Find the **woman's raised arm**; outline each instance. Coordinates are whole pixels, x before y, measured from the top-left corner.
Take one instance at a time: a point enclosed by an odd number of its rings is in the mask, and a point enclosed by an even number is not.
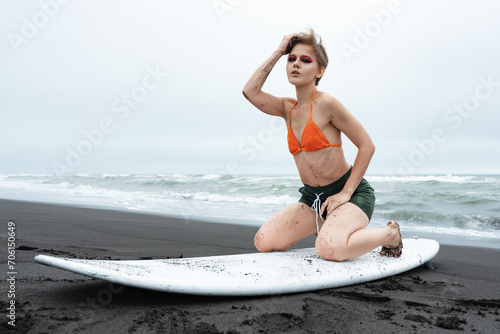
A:
[[[284,99],[272,95],[262,91],[262,88],[271,71],[280,58],[287,53],[287,49],[290,41],[297,34],[291,34],[283,37],[283,39],[278,48],[253,74],[245,85],[242,92],[246,99],[252,103],[256,107],[263,112],[270,115],[285,117]]]

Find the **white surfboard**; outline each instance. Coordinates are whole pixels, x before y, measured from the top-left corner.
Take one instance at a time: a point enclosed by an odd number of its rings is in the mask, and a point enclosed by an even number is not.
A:
[[[318,256],[314,248],[298,249],[281,252],[263,253],[160,260],[109,261],[105,260],[89,260],[53,257],[45,255],[35,255],[36,262],[91,277],[127,286],[167,292],[202,295],[237,296],[262,295],[292,293],[339,287],[374,280],[404,272],[424,264],[434,257],[439,249],[439,245],[435,240],[421,239],[404,239],[403,255],[398,259],[379,255],[380,247],[360,257],[342,262],[325,261]]]

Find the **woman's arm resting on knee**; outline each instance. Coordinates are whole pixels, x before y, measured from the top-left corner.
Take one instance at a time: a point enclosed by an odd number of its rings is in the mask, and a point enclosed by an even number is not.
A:
[[[333,125],[346,135],[358,149],[357,155],[354,162],[351,174],[342,191],[350,197],[358,186],[365,174],[375,150],[375,146],[368,133],[359,121],[337,100],[333,99],[332,103],[335,105],[336,114],[332,121]]]
[[[331,213],[335,208],[349,201],[352,195],[358,186],[365,174],[375,150],[375,146],[368,133],[357,119],[336,99],[332,97],[327,103],[331,104],[330,109],[335,114],[332,118],[332,124],[338,129],[345,134],[358,149],[358,151],[351,174],[343,189],[339,194],[332,196],[326,200],[323,204],[321,212],[328,206],[328,210],[327,214]]]

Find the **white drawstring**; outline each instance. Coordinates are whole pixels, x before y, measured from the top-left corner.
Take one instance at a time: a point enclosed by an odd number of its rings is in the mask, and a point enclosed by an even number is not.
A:
[[[315,193],[316,197],[311,207],[312,210],[316,212],[316,217],[317,233],[319,236],[319,230],[318,215],[323,222],[323,219],[320,213],[321,209],[321,201],[320,196],[324,193],[320,193],[319,195]]]

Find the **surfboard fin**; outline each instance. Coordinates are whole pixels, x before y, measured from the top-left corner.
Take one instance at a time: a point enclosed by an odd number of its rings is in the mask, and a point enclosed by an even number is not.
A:
[[[436,268],[432,265],[431,261],[428,261],[424,263],[424,266],[428,269],[434,270]]]

